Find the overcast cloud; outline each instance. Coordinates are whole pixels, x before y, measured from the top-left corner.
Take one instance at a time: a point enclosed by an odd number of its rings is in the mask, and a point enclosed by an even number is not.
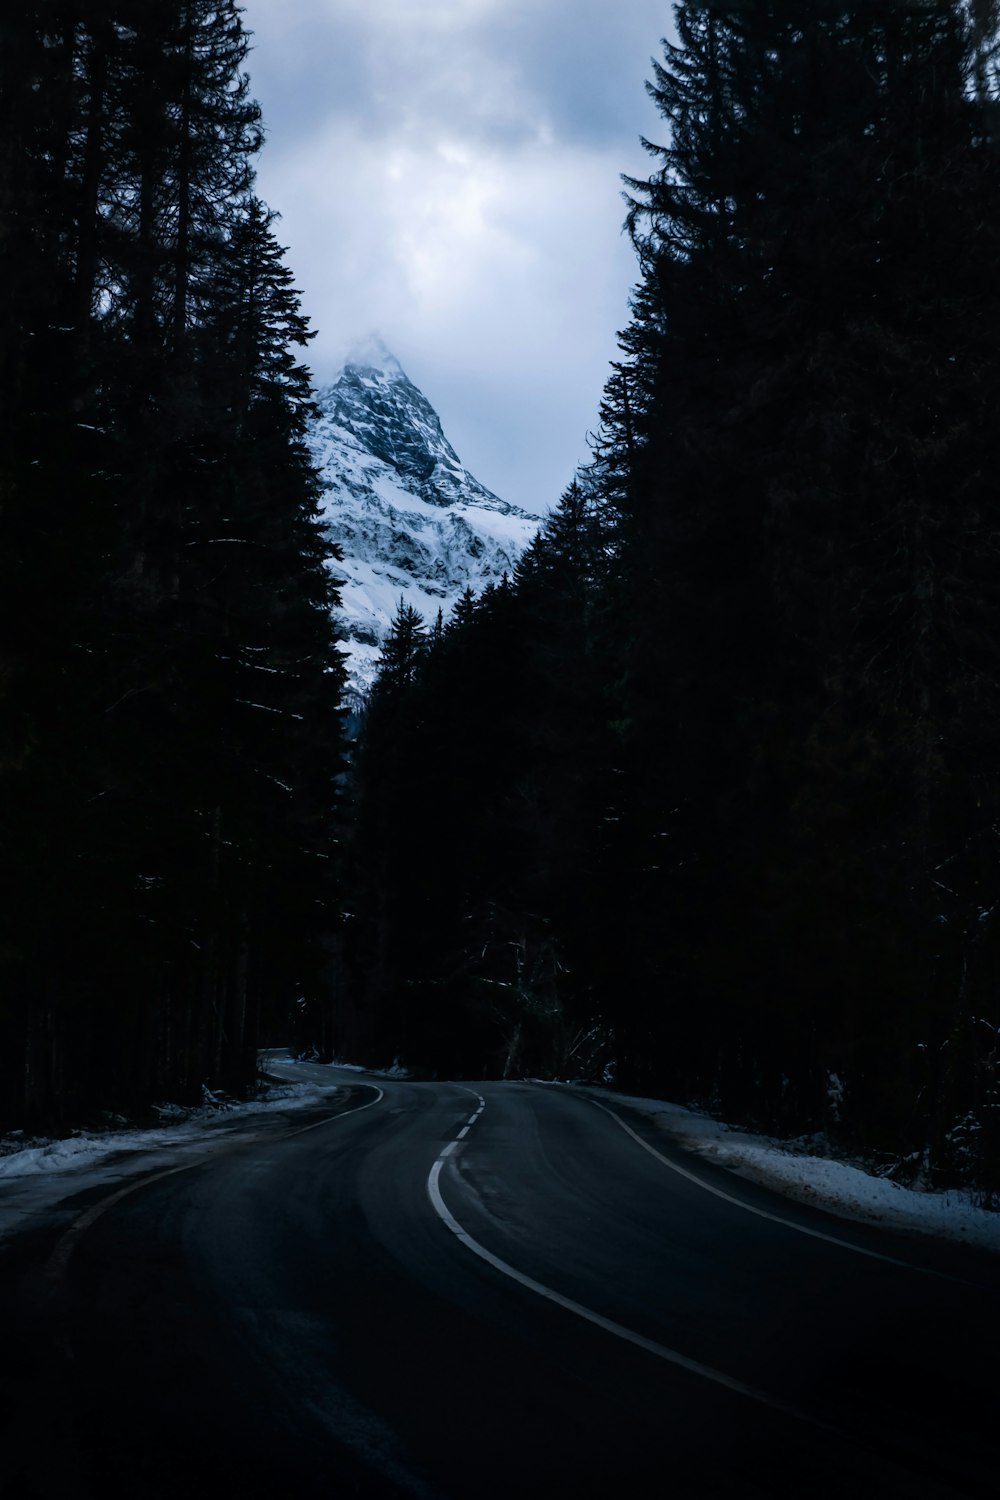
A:
[[[461,458],[481,481],[505,498],[539,512],[556,502],[582,458],[636,275],[634,255],[622,232],[621,172],[645,173],[649,164],[638,137],[665,133],[642,87],[671,16],[660,0],[245,0],[245,25],[255,33],[249,67],[269,136],[258,171],[258,191],[283,217],[277,228],[317,335],[308,357],[320,384],[332,377],[349,342],[377,330],[436,408]]]

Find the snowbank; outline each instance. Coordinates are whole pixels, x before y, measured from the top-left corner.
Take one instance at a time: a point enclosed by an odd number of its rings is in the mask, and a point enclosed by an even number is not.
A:
[[[138,1129],[109,1128],[96,1131],[78,1131],[63,1139],[25,1136],[21,1131],[0,1138],[0,1182],[38,1174],[55,1173],[98,1164],[114,1157],[164,1147],[176,1147],[205,1141],[208,1134],[216,1135],[238,1129],[247,1116],[285,1112],[329,1102],[333,1089],[313,1083],[272,1085],[265,1099],[253,1102],[220,1104],[216,1099],[201,1108],[185,1109],[165,1104],[154,1111],[163,1119],[174,1123]]]
[[[1000,1253],[1000,1214],[978,1207],[971,1192],[961,1190],[925,1191],[906,1188],[886,1178],[875,1175],[859,1163],[814,1154],[820,1139],[782,1142],[737,1129],[695,1110],[661,1101],[600,1092],[609,1107],[622,1103],[637,1110],[677,1143],[706,1160],[803,1203],[861,1222],[936,1236]]]

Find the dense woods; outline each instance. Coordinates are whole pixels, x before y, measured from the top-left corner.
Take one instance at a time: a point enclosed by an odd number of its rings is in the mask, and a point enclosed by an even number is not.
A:
[[[433,642],[414,618],[397,618],[362,744],[358,877],[366,914],[354,941],[375,1044],[438,1070],[596,1074],[710,1103],[730,1116],[789,1133],[823,1130],[857,1147],[996,1191],[1000,1141],[996,985],[1000,958],[997,427],[1000,326],[1000,155],[995,144],[995,6],[944,0],[751,0],[676,6],[676,31],[649,85],[665,124],[648,179],[628,181],[629,223],[641,268],[630,320],[605,392],[592,465],[568,491],[508,584],[464,605]]]
[[[0,405],[0,598],[3,602],[0,805],[7,883],[0,940],[0,1120],[54,1127],[105,1110],[139,1109],[155,1098],[200,1099],[203,1086],[243,1092],[254,1075],[260,1025],[288,1034],[291,1016],[320,993],[337,942],[339,891],[334,839],[341,746],[341,663],[332,623],[331,551],[316,522],[316,481],[302,441],[311,407],[309,375],[296,356],[310,336],[268,212],[251,191],[261,123],[242,68],[249,44],[233,1],[39,0],[7,9],[0,25]]]
[[[820,1132],[925,1174],[1000,1192],[1000,866],[1000,509],[995,411],[1000,403],[1000,201],[994,0],[683,0],[649,86],[665,126],[647,178],[627,181],[628,223],[640,267],[629,322],[604,392],[591,463],[572,482],[511,577],[432,623],[401,602],[350,765],[346,757],[334,584],[304,437],[313,407],[302,352],[311,336],[268,209],[252,191],[261,120],[243,69],[249,44],[234,0],[34,0],[0,21],[0,695],[0,807],[8,888],[0,934],[0,1125],[47,1124],[250,1085],[262,1039],[453,1075],[593,1076],[693,1100],[773,1131]]]

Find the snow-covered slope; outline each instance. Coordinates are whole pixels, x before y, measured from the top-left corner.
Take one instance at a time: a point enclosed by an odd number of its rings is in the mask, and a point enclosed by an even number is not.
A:
[[[316,393],[321,415],[312,424],[308,443],[324,484],[323,515],[331,535],[343,549],[344,561],[335,568],[342,581],[342,613],[350,685],[356,692],[365,693],[374,679],[381,642],[402,597],[432,625],[440,608],[446,621],[459,597],[468,585],[477,593],[510,570],[539,527],[539,520],[494,496],[466,470],[445,437],[437,414],[379,339],[353,350],[334,382]]]

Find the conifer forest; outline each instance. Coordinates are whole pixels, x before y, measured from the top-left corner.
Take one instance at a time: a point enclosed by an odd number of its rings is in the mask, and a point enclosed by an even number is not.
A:
[[[648,85],[663,123],[644,178],[627,178],[624,211],[637,258],[630,319],[594,415],[590,462],[568,484],[513,573],[435,624],[401,603],[364,713],[348,717],[337,623],[337,554],[322,528],[305,434],[312,411],[308,324],[272,211],[253,191],[263,123],[247,77],[248,35],[235,0],[24,0],[0,19],[0,817],[6,890],[0,932],[0,1127],[64,1128],[112,1109],[138,1116],[156,1100],[253,1091],[259,1047],[283,1044],[373,1065],[399,1059],[422,1076],[591,1078],[709,1108],[777,1135],[822,1131],[854,1150],[921,1163],[937,1180],[1000,1193],[1000,6],[984,0],[680,0]]]

